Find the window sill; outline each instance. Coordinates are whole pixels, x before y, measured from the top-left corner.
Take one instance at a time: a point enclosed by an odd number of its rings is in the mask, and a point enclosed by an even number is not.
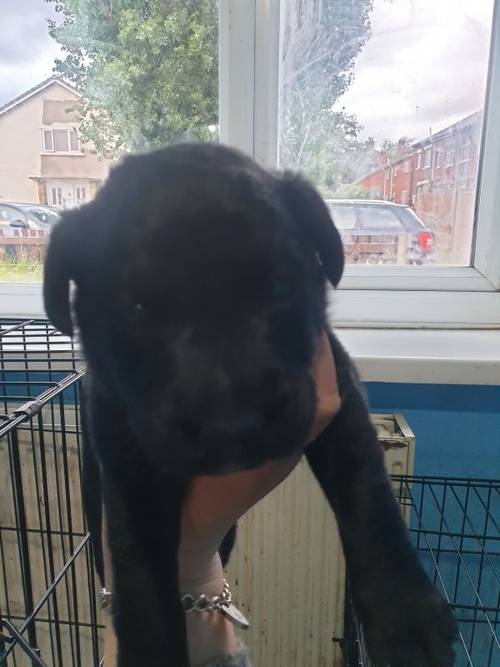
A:
[[[500,385],[500,329],[457,329],[388,328],[378,321],[373,329],[365,322],[363,326],[360,322],[357,327],[335,328],[338,336],[356,362],[364,381],[445,384],[471,384]],[[4,284],[0,285],[0,313],[5,316],[24,317],[45,317],[40,284]],[[334,302],[332,306],[332,322],[347,321],[339,316],[343,309],[342,305]],[[364,300],[364,308],[378,298],[375,290],[368,301]],[[416,294],[424,302],[428,311],[430,293],[425,297]],[[500,300],[499,293],[490,295],[495,299]],[[449,293],[446,298],[452,301],[453,293]]]
[[[428,330],[390,329],[337,329],[336,333],[357,364],[362,380],[368,382],[415,383],[476,385],[500,385],[500,330]]]

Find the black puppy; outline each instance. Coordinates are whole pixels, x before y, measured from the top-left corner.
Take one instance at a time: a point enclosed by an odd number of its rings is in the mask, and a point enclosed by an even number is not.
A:
[[[315,390],[310,370],[315,344],[322,329],[328,327],[326,315],[326,279],[336,286],[344,269],[341,239],[320,196],[306,180],[290,174],[270,174],[240,153],[220,146],[183,144],[125,159],[90,205],[66,213],[52,235],[46,262],[44,291],[47,314],[60,331],[72,335],[69,292],[70,280],[76,284],[75,312],[88,365],[85,410],[87,429],[84,466],[86,509],[102,578],[99,487],[106,510],[113,567],[113,613],[119,648],[119,667],[172,665],[182,667],[187,664],[184,619],[179,600],[176,560],[180,511],[187,484],[194,475],[254,467],[270,459],[285,456],[302,447],[315,412]],[[391,490],[382,455],[352,362],[330,331],[343,407],[330,426],[307,450],[307,458],[337,516],[356,607],[365,626],[370,652],[379,665],[396,667],[449,667],[453,662],[454,621],[448,607],[421,568]],[[225,558],[231,545],[231,534],[226,541]]]

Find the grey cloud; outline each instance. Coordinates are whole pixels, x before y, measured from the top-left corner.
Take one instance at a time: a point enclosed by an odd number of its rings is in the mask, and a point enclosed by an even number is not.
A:
[[[400,15],[390,14],[382,0],[378,0],[375,7],[380,11],[374,24],[374,33],[358,60],[352,86],[338,105],[357,115],[364,128],[365,136],[371,135],[378,139],[389,138],[395,139],[404,135],[419,138],[427,135],[429,128],[436,131],[477,110],[483,105],[489,42],[489,32],[485,25],[469,17],[461,23],[457,22],[447,25],[435,25],[425,13],[415,14],[410,26],[404,24]],[[426,0],[413,4],[423,8]]]
[[[51,74],[54,57],[59,53],[59,49],[48,33],[47,18],[56,16],[52,4],[47,3],[43,0],[0,0],[0,22],[2,37],[0,41],[0,105],[33,86]]]

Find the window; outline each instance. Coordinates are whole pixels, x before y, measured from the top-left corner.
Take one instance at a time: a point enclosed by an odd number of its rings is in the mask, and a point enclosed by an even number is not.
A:
[[[394,196],[400,201],[401,192],[420,179],[406,176],[413,168],[403,151],[414,154],[415,171],[441,169],[444,157],[439,145],[460,140],[460,161],[467,159],[469,148],[463,138],[472,136],[474,145],[481,145],[483,111],[471,113],[471,108],[481,108],[485,104],[489,52],[482,45],[477,47],[481,55],[473,75],[469,73],[467,83],[462,80],[463,70],[451,48],[444,52],[438,44],[428,50],[426,36],[431,40],[436,29],[452,41],[463,29],[463,22],[474,16],[468,5],[447,3],[431,6],[430,0],[416,0],[410,5],[374,0],[369,35],[363,32],[367,26],[358,23],[359,51],[356,56],[346,48],[343,66],[351,77],[349,88],[338,92],[334,74],[344,52],[328,45],[353,44],[352,21],[366,16],[358,3],[338,2],[328,12],[324,2],[284,0],[279,101],[279,164],[285,167],[304,171],[326,195],[335,196],[355,184],[369,190],[371,180],[363,181],[368,161],[387,155],[392,171],[391,180],[383,195],[387,200]],[[432,257],[428,254],[422,261],[434,265],[470,267],[479,163],[477,158],[472,173],[471,192],[457,202],[426,182],[414,190],[417,195],[427,195],[416,202],[416,214],[423,224],[436,230],[436,243]],[[444,70],[457,73],[438,94],[434,84]],[[437,118],[430,102],[423,103],[424,88],[431,100],[442,95],[441,111]],[[483,7],[481,20],[490,34],[493,5],[490,1],[488,12]],[[383,115],[374,110],[369,101],[375,97],[384,109]],[[332,163],[329,171],[320,164],[330,159]],[[362,125],[362,130],[352,127],[353,118]],[[364,136],[370,137],[369,150],[365,149]],[[393,39],[394,31],[399,35],[396,47]],[[395,47],[402,58],[393,58]],[[412,99],[415,111],[408,111]],[[410,63],[407,58],[408,48],[412,55]],[[346,156],[342,163],[338,155]]]
[[[500,0],[484,0],[480,3],[425,0],[392,3],[385,0],[284,0],[280,2],[215,0],[206,3],[208,12],[187,18],[202,21],[201,30],[182,31],[182,21],[174,39],[179,45],[196,36],[188,57],[176,59],[167,52],[160,67],[150,67],[146,78],[141,72],[151,55],[165,50],[165,36],[156,34],[155,3],[144,13],[141,3],[117,3],[109,17],[106,3],[97,3],[95,11],[116,27],[125,17],[131,26],[109,52],[114,63],[85,62],[85,40],[99,37],[88,33],[100,21],[86,22],[85,10],[70,17],[71,31],[61,31],[57,45],[47,33],[43,19],[56,17],[52,3],[43,3],[46,15],[39,20],[47,61],[44,77],[50,75],[55,57],[75,59],[85,76],[77,91],[69,84],[58,98],[79,100],[82,93],[98,95],[95,115],[90,114],[84,123],[45,123],[39,117],[34,127],[41,127],[42,166],[57,165],[57,155],[78,155],[100,173],[88,173],[89,183],[103,182],[114,159],[123,153],[179,139],[219,140],[239,148],[267,166],[298,170],[310,178],[326,200],[379,197],[411,200],[416,218],[434,233],[434,250],[417,266],[395,257],[392,266],[347,266],[337,298],[340,321],[390,321],[394,323],[463,322],[474,292],[474,324],[500,321],[496,298],[500,278],[498,227],[494,225],[499,177],[497,164],[500,109],[500,40],[490,40],[500,29]],[[39,195],[55,206],[65,205],[70,173],[61,173],[44,180],[41,173],[28,173],[16,198],[37,203]],[[0,81],[0,108],[37,85],[33,79],[8,90]],[[71,191],[73,202],[92,199],[95,189],[78,182]],[[422,168],[444,166],[440,189],[425,183],[432,176]],[[460,185],[453,166],[459,159],[468,165]],[[201,3],[167,3],[169,12],[178,5],[193,13]],[[435,296],[435,308],[422,298],[421,289]],[[432,157],[431,145],[443,151],[442,157]],[[0,197],[9,196],[0,179]],[[7,165],[7,170],[18,173],[17,165]],[[140,40],[133,26],[142,27]],[[368,207],[365,215],[378,216]],[[339,224],[349,225],[346,214]],[[116,72],[124,77],[117,85]]]
[[[54,147],[52,131],[50,130],[44,130],[43,133],[43,150],[46,152],[50,152],[54,151]]]
[[[403,190],[401,193],[401,204],[408,204],[408,192],[407,190]]]
[[[58,207],[62,206],[62,188],[60,187],[52,187],[51,190],[51,195],[52,199],[51,204],[54,206]]]
[[[77,132],[75,130],[71,130],[69,133],[69,150],[75,152],[79,151],[80,150]]]
[[[76,198],[78,204],[84,203],[86,200],[86,188],[83,186],[76,186],[75,190]]]
[[[417,184],[416,194],[418,195],[427,194],[430,190],[430,186],[428,181],[424,181]]]
[[[460,148],[459,153],[459,162],[463,162],[469,160],[470,154],[470,144],[467,143]]]
[[[77,131],[73,129],[52,129],[48,130],[43,130],[43,152],[69,153],[71,152],[76,153],[80,153],[80,144]]]

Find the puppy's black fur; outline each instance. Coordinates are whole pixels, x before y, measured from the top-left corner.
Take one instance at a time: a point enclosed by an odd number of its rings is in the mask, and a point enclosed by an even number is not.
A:
[[[72,335],[69,293],[70,280],[76,284],[75,312],[88,364],[85,391],[86,431],[84,477],[86,508],[102,579],[101,500],[106,510],[113,567],[113,612],[119,647],[119,667],[187,665],[184,618],[179,601],[176,558],[180,510],[187,484],[192,476],[254,467],[270,459],[284,456],[302,447],[315,412],[315,387],[309,370],[319,332],[328,328],[340,385],[343,409],[326,430],[306,451],[307,458],[338,519],[356,606],[364,624],[372,657],[382,665],[397,667],[444,667],[452,665],[455,625],[448,607],[427,578],[412,547],[385,472],[382,455],[352,362],[328,327],[326,315],[326,280],[336,286],[344,269],[341,239],[321,198],[307,181],[290,174],[270,174],[240,153],[220,146],[183,144],[124,159],[91,205],[66,213],[52,236],[46,262],[44,294],[47,313],[59,330]],[[222,546],[226,560],[235,537],[232,530]]]

